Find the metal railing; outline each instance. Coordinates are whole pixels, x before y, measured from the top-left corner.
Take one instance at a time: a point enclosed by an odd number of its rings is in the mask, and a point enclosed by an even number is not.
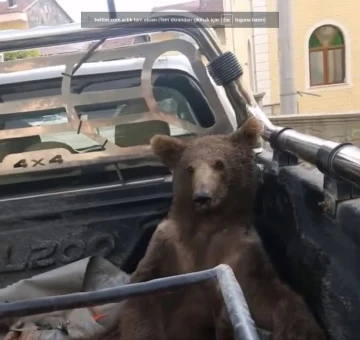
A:
[[[237,119],[240,125],[245,121],[248,115],[253,115],[262,121],[264,128],[262,135],[264,140],[272,142],[272,146],[282,151],[286,151],[294,154],[308,162],[316,165],[319,161],[319,152],[325,150],[327,154],[325,162],[331,175],[360,186],[360,149],[351,145],[344,145],[303,134],[291,129],[286,129],[273,125],[264,113],[257,105],[252,95],[242,85],[240,78],[224,86],[227,96],[238,115]],[[54,27],[38,28],[34,30],[11,31],[0,33],[0,52],[48,46],[55,44],[64,44],[137,34],[143,34],[161,31],[175,31],[184,33],[190,36],[195,40],[204,56],[210,61],[220,56],[222,52],[214,35],[207,25],[200,21],[186,24],[186,27],[181,27],[175,22],[169,19],[163,28],[159,27],[159,23],[153,21],[143,22],[140,27],[135,23],[122,23],[96,28],[82,28],[80,24],[72,24]],[[171,13],[171,17],[165,12],[151,14],[155,18],[166,17],[170,19],[174,17],[181,17],[185,19],[192,15],[186,12]],[[244,99],[247,105],[247,112],[244,112],[243,107]]]
[[[130,284],[114,288],[110,288],[92,292],[79,293],[50,297],[46,297],[30,300],[12,302],[0,304],[0,319],[5,318],[20,317],[52,312],[61,310],[65,310],[89,307],[117,302],[127,299],[155,293],[178,289],[215,279],[218,283],[231,323],[233,327],[236,340],[258,340],[259,338],[254,322],[250,315],[247,303],[242,290],[231,268],[227,265],[222,264],[212,269],[197,272],[158,279],[142,283]]]

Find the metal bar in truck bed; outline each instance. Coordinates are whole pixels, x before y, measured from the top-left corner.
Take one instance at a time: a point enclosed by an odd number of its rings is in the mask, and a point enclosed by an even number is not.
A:
[[[76,309],[117,302],[130,298],[155,293],[178,289],[214,279],[218,280],[219,286],[233,327],[236,340],[260,340],[253,320],[250,315],[247,303],[241,288],[231,268],[227,265],[222,264],[212,269],[153,280],[147,282],[124,285],[116,288],[112,288],[91,292],[70,294],[58,296],[41,298],[30,300],[12,302],[0,304],[0,318],[20,317],[38,314],[48,313],[60,310]]]

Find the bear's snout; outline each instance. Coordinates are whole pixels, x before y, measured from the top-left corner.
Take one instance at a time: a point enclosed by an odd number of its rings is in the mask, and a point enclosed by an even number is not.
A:
[[[197,206],[202,207],[208,207],[210,206],[212,202],[212,198],[210,193],[203,191],[197,191],[199,192],[195,192],[193,196],[193,201]]]

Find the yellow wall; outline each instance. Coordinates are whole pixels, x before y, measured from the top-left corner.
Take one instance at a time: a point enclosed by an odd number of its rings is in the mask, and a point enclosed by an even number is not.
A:
[[[278,104],[280,100],[280,92],[279,73],[278,50],[278,28],[269,28],[268,31],[269,64],[269,68],[271,73],[270,84],[271,82],[271,104]],[[277,0],[267,0],[267,7],[268,11],[277,11]]]
[[[236,55],[238,59],[244,70],[244,74],[243,79],[247,86],[250,86],[249,62],[248,57],[248,41],[252,36],[252,28],[248,27],[236,27],[232,28],[225,28],[226,34],[226,50],[231,51]],[[251,7],[250,1],[236,0],[224,0],[224,12],[247,12],[251,11]]]
[[[161,41],[170,40],[175,38],[175,35],[171,32],[160,32],[162,33],[157,33],[151,34],[151,42],[157,42]]]
[[[4,30],[21,29],[26,29],[28,28],[28,24],[26,21],[20,20],[13,20],[15,21],[0,22],[0,30]]]
[[[320,97],[312,96],[308,95],[298,96],[299,113],[335,113],[360,111],[360,85],[358,81],[360,77],[360,64],[356,62],[360,57],[360,35],[357,33],[360,27],[359,19],[360,7],[360,1],[346,0],[341,1],[333,0],[324,1],[304,0],[299,1],[293,1],[293,31],[295,74],[296,80],[296,90],[310,93],[320,95]],[[320,23],[327,24],[334,24],[339,23],[339,28],[343,30],[346,46],[347,75],[349,76],[348,83],[343,85],[332,85],[313,88],[309,88],[308,83],[308,64],[307,39],[311,31]],[[275,104],[279,103],[279,79],[277,29],[269,29],[269,53],[271,76],[271,103]],[[267,0],[267,6],[269,11],[276,11],[276,0]]]
[[[176,34],[177,33],[169,32],[161,32],[157,33],[151,34],[151,42],[158,42],[176,39],[178,38]],[[176,51],[169,51],[160,56],[165,56],[178,55],[182,53],[180,53]]]

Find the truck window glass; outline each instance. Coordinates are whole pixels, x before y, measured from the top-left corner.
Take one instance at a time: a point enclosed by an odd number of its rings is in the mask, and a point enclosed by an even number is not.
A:
[[[170,72],[154,72],[153,81],[153,91],[155,99],[162,111],[180,118],[193,124],[207,127],[214,124],[214,117],[208,104],[194,80],[188,76],[177,71]],[[134,87],[140,85],[140,72],[133,71],[108,74],[80,76],[73,79],[71,92],[80,93],[95,91],[100,91]],[[150,111],[143,98],[138,98],[119,101],[113,103],[97,104],[75,107],[81,120],[88,120],[103,119],[146,112]],[[60,94],[61,78],[10,85],[0,87],[1,98],[3,102],[56,95]],[[0,125],[1,129],[13,129],[31,126],[66,123],[68,120],[65,109],[53,109],[55,110],[27,113],[14,113],[9,116],[1,116]],[[75,132],[62,132],[62,133],[40,136],[41,141],[55,141],[65,143],[79,151],[85,151],[99,145],[91,139]],[[111,142],[115,142],[117,136],[115,126],[98,128],[99,134]],[[176,126],[170,126],[170,132],[172,136],[179,136],[187,134],[188,132]],[[0,153],[0,161],[4,158]]]

